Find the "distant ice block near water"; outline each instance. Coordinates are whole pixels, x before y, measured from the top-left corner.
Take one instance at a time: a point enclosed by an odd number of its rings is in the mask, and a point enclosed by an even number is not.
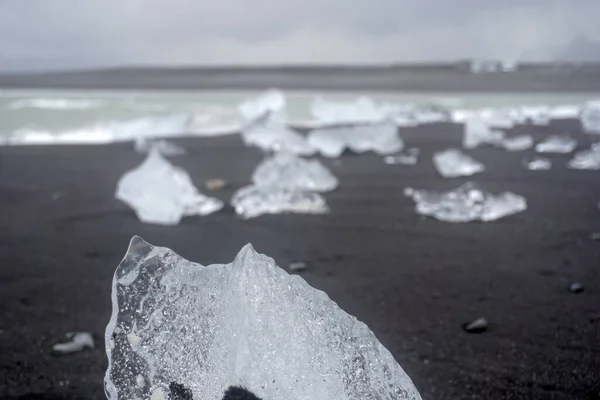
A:
[[[505,192],[495,195],[480,188],[471,181],[454,190],[443,192],[406,188],[404,194],[415,201],[417,214],[431,216],[441,221],[454,223],[476,221],[492,221],[527,210],[527,203],[525,197],[509,192]]]
[[[492,130],[490,126],[486,121],[479,117],[470,117],[465,120],[464,127],[463,141],[462,142],[464,148],[469,149],[475,148],[484,144],[491,144],[495,145],[499,144],[503,141],[505,136],[503,132]]]
[[[360,97],[351,101],[336,101],[326,100],[320,97],[316,97],[312,102],[310,106],[311,114],[321,123],[326,125],[349,124],[374,123],[381,123],[396,115],[400,112],[404,110],[404,106],[381,103],[383,104],[379,104],[369,97]]]
[[[266,115],[277,116],[281,123],[285,121],[285,117],[284,113],[286,106],[286,99],[284,93],[277,89],[270,89],[260,94],[254,98],[249,99],[241,103],[238,107],[239,112],[246,121],[253,121]]]
[[[404,147],[404,143],[398,134],[396,126],[392,123],[382,123],[384,124],[363,125],[359,126],[316,129],[310,132],[308,136],[308,143],[325,157],[334,158],[340,157],[345,150],[348,149],[356,153],[361,153],[372,151],[381,155],[389,155],[401,151]]]
[[[240,189],[232,196],[231,203],[237,214],[245,218],[252,218],[264,214],[295,213],[318,214],[327,213],[329,209],[323,196],[314,192],[321,192],[333,190],[338,186],[338,179],[317,160],[307,160],[288,153],[279,153],[264,160],[255,170],[252,177],[254,184]]]
[[[220,210],[223,206],[223,201],[205,196],[198,191],[188,174],[183,169],[174,166],[161,156],[157,149],[153,149],[139,166],[125,173],[118,182],[115,197],[134,209],[138,217],[142,222],[166,225],[178,224],[183,216],[200,215],[207,215]]]
[[[572,152],[577,146],[577,141],[573,138],[563,135],[553,135],[548,137],[544,140],[536,145],[535,150],[539,153],[555,153],[564,154]]]
[[[485,170],[485,166],[481,163],[457,149],[448,149],[434,154],[433,158],[433,162],[438,172],[445,178],[454,178],[462,176],[470,176]]]
[[[139,153],[148,153],[153,150],[155,150],[161,154],[165,156],[176,156],[185,154],[185,149],[182,147],[172,142],[165,140],[154,140],[144,137],[139,137],[134,140],[134,150]]]
[[[580,117],[581,124],[584,131],[589,134],[600,134],[600,100],[595,100],[587,103],[581,112]]]
[[[265,151],[285,151],[300,155],[307,156],[313,155],[316,151],[309,143],[303,135],[296,131],[287,127],[286,124],[268,115],[248,125],[242,132],[241,136],[246,146],[252,146],[257,147]]]
[[[258,253],[249,245],[244,246],[232,263],[204,266],[187,261],[169,249],[150,245],[138,237],[134,237],[124,258],[116,269],[112,284],[112,314],[106,329],[105,342],[109,365],[105,375],[105,389],[109,400],[123,400],[156,398],[167,399],[176,398],[174,391],[186,391],[190,398],[201,400],[222,400],[224,390],[231,386],[243,386],[264,400],[362,400],[369,399],[392,400],[417,400],[421,398],[410,378],[365,324],[343,311],[323,292],[313,288],[299,276],[289,274],[277,266],[273,259]]]

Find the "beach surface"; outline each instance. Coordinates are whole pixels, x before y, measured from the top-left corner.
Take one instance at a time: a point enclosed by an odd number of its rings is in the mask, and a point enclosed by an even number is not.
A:
[[[492,192],[512,191],[528,198],[528,211],[491,223],[448,224],[415,215],[413,201],[403,196],[405,186],[443,190],[457,187],[470,179],[442,179],[431,163],[432,152],[460,145],[462,126],[441,124],[400,129],[407,146],[422,149],[418,166],[385,165],[380,156],[346,154],[339,160],[322,160],[340,178],[340,189],[325,195],[332,212],[326,215],[273,215],[242,221],[230,207],[210,216],[186,218],[174,228],[140,223],[129,208],[113,198],[118,177],[144,159],[126,143],[102,146],[0,147],[0,377],[0,399],[43,399],[47,400],[104,399],[103,376],[107,364],[103,336],[111,311],[110,295],[112,275],[134,234],[156,245],[167,246],[188,259],[204,264],[229,262],[248,241],[283,267],[299,260],[309,265],[303,276],[312,286],[323,290],[346,311],[366,323],[406,370],[425,399],[600,399],[600,242],[589,237],[600,229],[598,172],[568,170],[565,165],[570,155],[548,156],[555,162],[551,171],[527,171],[521,164],[533,151],[511,153],[493,148],[480,148],[469,153],[487,166],[485,172],[471,178]],[[226,179],[228,187],[210,194],[227,201],[236,189],[249,183],[251,172],[263,157],[259,150],[244,147],[238,135],[178,140],[189,152],[171,161],[187,170],[201,191],[207,178]],[[97,348],[63,356],[53,356],[51,347],[71,331],[89,331],[95,335]],[[551,133],[571,133],[584,148],[591,142],[574,121],[557,121],[548,127],[520,126],[510,133],[530,133],[538,140]],[[468,335],[460,326],[481,316],[491,322],[488,332]],[[586,287],[582,294],[569,293],[568,286],[577,281]]]

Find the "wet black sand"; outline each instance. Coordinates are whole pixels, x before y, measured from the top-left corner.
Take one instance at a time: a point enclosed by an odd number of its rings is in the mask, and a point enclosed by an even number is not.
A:
[[[479,149],[472,152],[488,169],[474,179],[493,191],[511,190],[528,197],[529,211],[493,223],[447,224],[414,215],[412,201],[401,195],[405,186],[445,189],[459,185],[467,179],[445,180],[437,176],[430,161],[432,151],[458,145],[462,128],[450,125],[433,125],[401,130],[407,145],[421,147],[422,157],[417,167],[386,166],[377,155],[344,156],[340,162],[324,161],[342,181],[339,190],[325,195],[333,211],[325,216],[290,215],[261,217],[246,221],[237,218],[230,208],[205,218],[187,218],[177,227],[148,226],[138,222],[131,210],[111,197],[120,174],[142,161],[129,145],[0,148],[0,399],[103,399],[102,378],[106,364],[102,337],[110,312],[110,284],[113,271],[123,255],[131,236],[137,233],[153,244],[169,246],[187,258],[203,263],[229,262],[244,243],[252,242],[256,249],[274,257],[282,267],[292,261],[306,261],[310,268],[303,276],[314,286],[324,290],[348,312],[366,322],[407,371],[426,399],[600,399],[600,242],[589,239],[592,232],[600,232],[600,188],[598,172],[568,170],[563,166],[568,156],[556,156],[553,170],[546,172],[525,171],[519,163],[527,153],[509,153],[494,149]],[[181,140],[190,153],[172,160],[187,169],[200,187],[207,178],[223,178],[231,185],[215,195],[227,200],[235,189],[247,183],[252,169],[262,157],[258,150],[244,148],[236,135],[231,137]],[[60,357],[52,356],[50,347],[70,331],[92,331],[97,337],[97,349]],[[590,143],[574,123],[561,122],[548,127],[523,127],[516,129],[534,133],[538,139],[551,132],[573,131],[583,145]],[[461,323],[483,316],[491,322],[490,331],[476,336],[462,332]],[[582,294],[570,294],[566,288],[577,280],[586,287]]]

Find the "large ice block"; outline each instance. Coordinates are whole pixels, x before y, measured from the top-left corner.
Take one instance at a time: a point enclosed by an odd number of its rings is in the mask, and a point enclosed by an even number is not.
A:
[[[583,131],[589,134],[600,134],[600,100],[595,100],[587,103],[581,112],[580,116],[580,120],[582,127]]]
[[[449,149],[435,153],[433,156],[433,162],[438,172],[445,178],[453,178],[463,176],[469,176],[481,172],[485,170],[485,166],[481,163],[457,149]]]
[[[221,400],[226,389],[232,386],[245,388],[263,400],[393,400],[420,399],[419,393],[406,373],[365,324],[340,309],[324,292],[314,289],[299,276],[291,275],[276,265],[273,259],[258,253],[249,245],[244,246],[232,263],[204,266],[187,261],[169,249],[150,245],[138,237],[134,237],[124,258],[116,269],[112,284],[112,314],[106,329],[105,341],[109,364],[105,377],[105,390],[110,400],[175,398],[178,392],[197,400]]]
[[[295,156],[294,154],[282,152],[266,158],[257,167],[254,172],[252,177],[253,181],[256,185],[280,185],[305,190],[320,192],[334,190],[338,185],[338,180],[322,163],[317,160],[310,160]]]
[[[344,150],[348,149],[356,153],[361,153],[372,151],[381,155],[388,155],[398,152],[403,149],[404,144],[397,132],[396,126],[391,123],[386,123],[382,124],[366,125],[350,127],[341,127],[321,129],[317,129],[310,132],[308,136],[308,141],[311,146],[316,149],[324,156],[331,158],[340,157]]]
[[[553,135],[548,137],[541,142],[536,145],[535,150],[539,153],[562,153],[564,154],[572,152],[577,146],[577,141],[573,138],[568,136],[562,135]]]
[[[416,202],[415,211],[419,214],[433,217],[441,221],[455,223],[479,220],[484,221],[493,221],[528,209],[525,197],[509,192],[505,192],[495,195],[481,189],[475,183],[469,182],[456,189],[446,192],[440,192],[414,189],[409,187],[405,189],[405,195],[412,198]]]
[[[198,215],[206,215],[220,210],[223,206],[223,201],[205,196],[198,191],[186,171],[169,163],[156,149],[152,149],[142,164],[124,174],[118,181],[115,197],[134,209],[141,222],[168,225],[178,224],[183,216]]]

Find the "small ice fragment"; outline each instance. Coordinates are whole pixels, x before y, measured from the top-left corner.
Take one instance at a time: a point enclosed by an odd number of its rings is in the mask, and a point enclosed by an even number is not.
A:
[[[226,185],[226,181],[222,179],[207,179],[205,183],[205,188],[206,186],[207,190],[214,191],[223,189]]]
[[[169,249],[153,246],[134,236],[124,258],[117,268],[112,284],[113,311],[106,329],[106,344],[118,326],[127,332],[134,326],[143,345],[132,347],[126,340],[116,340],[115,348],[106,347],[109,364],[105,376],[105,389],[109,400],[163,398],[185,393],[185,398],[220,400],[228,387],[243,387],[261,399],[369,400],[420,400],[420,395],[410,379],[388,350],[381,344],[367,326],[342,310],[323,292],[313,288],[298,275],[291,275],[277,266],[273,259],[257,253],[250,244],[243,247],[232,263],[204,266],[187,261]],[[128,286],[119,285],[119,278],[132,272],[138,273],[136,279]],[[145,386],[140,388],[138,374],[144,378]]]
[[[286,151],[305,156],[309,156],[315,154],[315,149],[311,146],[303,135],[289,128],[282,122],[269,118],[265,118],[267,119],[255,122],[247,126],[242,132],[241,136],[246,146],[254,146],[266,151]]]
[[[277,185],[312,191],[316,191],[321,192],[334,190],[338,185],[338,179],[325,167],[317,160],[310,160],[295,156],[294,154],[282,152],[266,158],[257,167],[253,173],[252,177],[253,181],[256,185]]]
[[[549,159],[541,157],[535,157],[531,159],[526,159],[524,162],[524,166],[525,168],[533,171],[550,170],[551,168],[551,162]]]
[[[205,196],[197,190],[187,172],[179,167],[175,167],[162,157],[154,148],[140,165],[124,174],[118,182],[115,197],[134,209],[141,222],[168,225],[177,225],[183,216],[198,215],[207,215],[220,210],[223,206],[223,201]]]
[[[81,351],[85,348],[94,348],[94,341],[93,337],[91,333],[83,332],[76,332],[72,333],[67,333],[66,338],[71,340],[69,342],[53,345],[53,350],[59,353],[69,353]]]
[[[469,323],[464,324],[463,327],[466,332],[471,333],[482,333],[486,331],[487,331],[488,325],[488,321],[484,318],[479,318]]]
[[[534,143],[533,139],[531,135],[519,135],[509,138],[505,138],[502,142],[502,147],[508,151],[523,151],[528,149],[532,147]]]
[[[185,149],[182,147],[176,144],[166,140],[155,140],[140,136],[134,140],[134,148],[137,153],[143,153],[141,154],[149,153],[152,149],[156,149],[159,153],[165,156],[176,156],[185,154]]]
[[[260,94],[254,98],[246,100],[238,106],[238,110],[242,116],[247,121],[254,121],[259,118],[269,115],[275,118],[280,118],[274,116],[283,114],[286,107],[286,101],[284,93],[277,89],[270,89]]]
[[[492,221],[527,210],[526,198],[510,192],[504,192],[497,195],[484,191],[472,182],[469,182],[450,192],[439,192],[424,190],[416,190],[412,188],[406,188],[404,194],[414,200],[416,204],[415,209],[417,214],[431,216],[441,221],[448,222],[468,222],[477,220],[486,221]]]
[[[569,287],[569,291],[576,294],[581,293],[584,291],[584,288],[582,284],[577,282],[572,284]]]
[[[576,105],[561,105],[553,107],[550,111],[549,115],[551,119],[577,119],[581,112],[581,107]]]
[[[289,264],[288,269],[291,272],[301,272],[306,270],[308,268],[307,267],[306,263],[302,262],[293,262]]]
[[[568,167],[572,169],[589,170],[600,170],[600,143],[595,143],[588,149],[580,151],[574,154],[573,158],[568,162]]]
[[[480,118],[474,117],[470,118],[466,119],[464,126],[463,142],[462,143],[464,148],[471,149],[479,146],[483,144],[497,144],[502,142],[504,138],[504,133],[501,131],[493,131],[485,121]]]
[[[484,171],[485,169],[484,165],[458,150],[459,149],[448,149],[434,154],[433,158],[433,162],[438,172],[445,178],[453,178],[463,176],[469,176]]]
[[[322,129],[317,129],[310,132],[308,136],[308,141],[311,146],[316,149],[324,156],[331,158],[338,158],[346,148],[356,153],[361,153],[372,151],[381,155],[389,155],[400,151],[404,148],[404,143],[398,134],[396,126],[390,123],[382,123],[384,124],[367,125],[348,127],[341,127]]]
[[[391,165],[401,164],[404,165],[416,165],[418,161],[418,157],[421,151],[417,148],[410,148],[404,153],[394,155],[384,156],[384,163]]]
[[[536,145],[535,150],[539,153],[559,153],[564,154],[572,152],[576,148],[577,144],[576,140],[568,136],[560,135],[552,135]]]
[[[584,132],[590,134],[600,134],[600,100],[595,100],[587,103],[581,112],[580,117],[580,121]]]
[[[301,189],[279,185],[251,185],[239,189],[233,196],[231,200],[231,204],[234,208],[236,213],[245,218],[251,218],[266,214],[294,213],[315,214],[323,214],[329,212],[329,209],[324,198],[320,194]]]

